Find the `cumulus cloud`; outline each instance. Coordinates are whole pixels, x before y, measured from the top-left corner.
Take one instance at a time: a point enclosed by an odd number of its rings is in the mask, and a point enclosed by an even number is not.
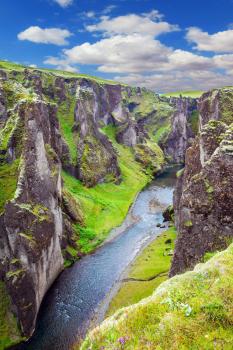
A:
[[[92,64],[98,66],[98,71],[108,73],[137,73],[174,70],[191,70],[210,69],[214,67],[215,65],[211,58],[206,57],[182,50],[175,50],[164,45],[159,41],[150,36],[146,36],[138,34],[126,35],[128,36],[118,35],[109,38],[105,38],[93,44],[87,43],[63,51],[69,62],[80,64]],[[143,50],[139,49],[143,47]]]
[[[67,7],[73,3],[73,0],[53,0],[62,7],[64,8]]]
[[[102,14],[106,15],[111,13],[113,10],[117,8],[117,6],[115,5],[110,5],[105,8],[104,9],[102,12]]]
[[[133,14],[111,18],[108,16],[102,16],[100,22],[96,24],[86,26],[87,31],[92,32],[102,32],[106,36],[118,35],[122,35],[139,34],[148,36],[149,35],[154,36],[152,37],[158,36],[163,33],[166,33],[179,30],[179,27],[176,25],[172,25],[165,21],[161,21],[161,16],[158,11],[153,11],[146,14],[139,15]]]
[[[212,71],[205,71],[192,71],[188,72],[174,71],[145,75],[135,74],[131,74],[127,76],[116,76],[114,79],[117,81],[126,83],[130,85],[137,86],[146,87],[150,89],[154,90],[158,92],[170,92],[174,91],[191,90],[208,90],[214,88],[223,86],[232,85],[233,76],[225,75]]]
[[[94,18],[96,14],[94,11],[89,11],[84,13],[87,18]]]
[[[97,65],[99,71],[109,73],[132,73],[149,71],[153,71],[165,65],[168,60],[168,56],[173,52],[171,48],[165,46],[159,41],[154,38],[161,34],[178,30],[178,26],[170,24],[162,20],[162,16],[158,11],[154,10],[152,12],[139,15],[132,14],[111,18],[107,16],[102,16],[100,21],[97,24],[86,26],[86,30],[90,32],[102,32],[103,38],[95,43],[86,42],[64,51],[63,52],[68,62],[75,64],[86,64]]]
[[[78,69],[70,64],[69,63],[66,59],[61,59],[54,57],[51,56],[46,58],[43,63],[49,65],[55,66],[56,68],[56,69],[65,71],[74,72],[78,72]]]
[[[194,27],[190,27],[187,32],[186,38],[190,43],[194,43],[195,44],[194,48],[201,51],[222,52],[233,52],[233,29],[218,32],[211,35],[207,32],[202,31],[200,28]]]
[[[34,43],[53,44],[56,45],[66,45],[69,43],[66,39],[70,37],[72,34],[69,30],[56,28],[44,28],[44,29],[37,26],[32,26],[18,34],[18,39],[21,40],[25,40],[30,41]]]
[[[168,54],[172,52],[171,49],[165,46],[158,41],[149,36],[143,36],[136,34],[125,36],[119,35],[103,39],[93,44],[87,42],[81,45],[76,46],[71,49],[65,50],[63,51],[68,60],[73,63],[99,65],[98,70],[104,72],[118,72],[123,73],[130,72],[147,71],[152,70],[166,62]],[[143,50],[139,49],[143,46]]]
[[[55,66],[56,68],[64,70],[76,71],[75,65],[91,65],[96,66],[96,70],[102,73],[114,74],[116,80],[122,81],[134,85],[144,86],[151,89],[159,91],[170,91],[180,89],[190,90],[191,89],[209,89],[214,87],[232,84],[233,76],[233,54],[227,53],[214,55],[213,57],[205,56],[202,54],[179,49],[175,49],[164,44],[158,39],[159,35],[179,30],[178,26],[166,22],[161,14],[158,11],[154,10],[149,13],[145,13],[140,15],[132,14],[111,18],[108,16],[101,16],[97,23],[92,25],[86,26],[86,30],[92,33],[100,35],[99,39],[93,43],[89,42],[85,42],[68,49],[63,49],[60,58],[54,57],[47,58],[44,63]],[[198,44],[203,32],[197,28],[189,28],[187,34],[187,38],[190,42],[194,40],[195,35],[200,34]],[[98,18],[98,14],[90,12],[88,18]],[[220,45],[218,42],[214,45]],[[205,34],[209,37],[208,33]]]

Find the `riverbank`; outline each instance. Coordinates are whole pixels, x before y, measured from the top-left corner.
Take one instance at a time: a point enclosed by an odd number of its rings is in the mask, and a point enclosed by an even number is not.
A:
[[[108,310],[106,314],[107,317],[115,313],[120,308],[131,305],[138,302],[145,297],[150,296],[157,287],[168,278],[168,274],[170,267],[175,238],[176,238],[176,230],[174,226],[163,232],[142,251],[131,265],[121,282],[123,282],[119,290],[110,303]]]

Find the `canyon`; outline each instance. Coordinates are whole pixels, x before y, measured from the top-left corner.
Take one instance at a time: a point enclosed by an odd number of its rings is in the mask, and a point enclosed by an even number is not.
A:
[[[0,286],[5,298],[3,345],[8,346],[32,335],[41,303],[46,293],[63,269],[97,248],[107,237],[112,228],[121,224],[136,196],[154,177],[160,174],[170,165],[183,164],[184,169],[177,173],[177,182],[174,197],[174,217],[178,233],[170,273],[170,280],[144,304],[136,305],[129,310],[133,318],[140,308],[148,307],[161,302],[161,295],[168,292],[177,284],[182,289],[185,283],[191,284],[191,279],[209,267],[199,267],[187,275],[177,275],[192,269],[207,254],[226,249],[230,245],[233,234],[233,196],[232,192],[233,184],[232,168],[233,160],[233,89],[229,87],[218,89],[205,93],[199,98],[162,96],[149,90],[101,80],[97,78],[56,71],[39,70],[0,62],[0,273]],[[126,326],[124,308],[119,315],[115,316],[89,335],[83,345],[83,349],[104,347],[112,321],[116,327],[113,343],[121,336],[122,327]],[[222,278],[232,278],[227,265],[233,250],[229,248],[212,263],[224,271]],[[146,345],[139,342],[135,349]],[[208,261],[212,281],[212,268]],[[113,193],[110,199],[105,193]]]

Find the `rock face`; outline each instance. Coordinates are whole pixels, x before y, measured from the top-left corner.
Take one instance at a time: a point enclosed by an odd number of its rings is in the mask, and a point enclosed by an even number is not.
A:
[[[106,175],[110,175],[118,181],[120,176],[120,170],[118,166],[116,153],[110,141],[99,129],[99,125],[107,125],[113,121],[112,113],[116,110],[119,110],[121,105],[121,87],[117,85],[115,86],[100,86],[84,80],[77,89],[77,101],[75,109],[75,127],[78,133],[79,139],[77,146],[78,150],[78,158],[77,162],[78,178],[85,182],[89,187],[103,181]]]
[[[35,316],[39,309],[40,304],[45,293],[63,267],[63,260],[60,243],[62,235],[62,213],[59,204],[61,200],[61,180],[60,171],[61,165],[59,159],[51,156],[49,152],[55,153],[54,149],[59,149],[60,145],[59,133],[55,136],[51,134],[51,129],[57,122],[54,113],[54,109],[47,106],[41,102],[22,103],[18,108],[18,114],[21,121],[24,125],[21,141],[24,145],[21,156],[20,170],[16,192],[13,199],[5,205],[5,209],[0,218],[0,240],[1,244],[0,257],[3,267],[6,272],[6,281],[22,330],[26,335],[30,335],[35,326]],[[12,144],[11,153],[13,159],[15,150]]]
[[[197,105],[197,101],[193,99],[189,98],[181,98],[171,98],[171,102],[174,106],[175,111],[172,116],[171,121],[171,130],[169,134],[166,139],[166,141],[162,148],[167,156],[170,157],[172,162],[179,163],[184,163],[186,150],[190,145],[190,140],[195,137],[195,129],[194,124],[198,122],[195,118],[196,118]]]
[[[174,198],[174,204],[176,223],[179,234],[177,241],[170,275],[172,276],[193,267],[203,257],[206,252],[220,250],[226,247],[232,239],[233,235],[233,213],[232,209],[233,203],[233,176],[232,172],[233,166],[233,119],[233,91],[230,89],[222,89],[210,92],[203,95],[199,102],[200,120],[200,134],[195,140],[192,145],[187,151],[184,172],[179,176]]]

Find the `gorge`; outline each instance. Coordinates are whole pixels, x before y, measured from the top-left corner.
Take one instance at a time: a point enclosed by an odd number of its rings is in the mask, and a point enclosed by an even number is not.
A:
[[[158,199],[163,208],[148,216],[142,226],[135,220],[127,230],[95,251],[106,239],[113,228],[121,225],[138,193],[145,188],[136,201],[132,211],[139,205],[138,217],[147,207],[142,198],[149,195],[151,187],[146,187],[151,181],[176,164],[185,164],[184,168],[178,172],[174,198],[174,219],[178,233],[169,277],[175,276],[160,286],[153,296],[134,306],[121,310],[88,335],[80,349],[116,349],[120,338],[124,338],[124,349],[152,349],[163,343],[169,331],[169,317],[175,317],[171,312],[182,313],[184,328],[186,319],[195,308],[195,315],[208,313],[197,303],[192,307],[188,303],[184,288],[199,288],[195,284],[198,277],[202,278],[201,286],[195,297],[201,301],[200,289],[204,287],[206,299],[215,285],[215,274],[221,281],[223,286],[232,279],[232,246],[192,272],[179,276],[203,260],[206,254],[226,249],[232,241],[233,197],[232,191],[233,185],[233,87],[218,89],[205,93],[199,98],[163,96],[148,90],[91,77],[56,71],[41,70],[8,63],[0,61],[0,283],[4,304],[0,313],[3,326],[0,332],[2,349],[33,336],[40,307],[45,295],[52,285],[51,293],[46,300],[56,300],[57,286],[63,290],[63,281],[69,290],[74,289],[74,294],[83,293],[88,297],[88,284],[80,287],[74,282],[86,280],[85,274],[89,267],[90,285],[99,279],[99,287],[90,309],[84,309],[85,321],[91,322],[93,309],[104,299],[136,254],[137,244],[139,250],[162,230],[155,225],[162,220],[162,212],[171,202],[171,188],[161,188]],[[232,322],[230,289],[232,284],[225,288],[227,297],[214,302],[224,313],[225,324],[217,323],[213,337],[220,337],[221,329],[227,350],[232,336],[229,331],[228,341],[225,333]],[[93,275],[92,265],[108,253],[116,263],[116,270],[104,259],[98,270],[102,272],[105,265],[106,276]],[[72,342],[56,337],[56,349],[66,349],[75,341],[77,322],[72,312]],[[150,328],[160,327],[156,314],[167,324],[155,339],[151,336]],[[138,313],[142,310],[150,310],[149,317],[138,325]],[[62,324],[70,318],[64,300],[62,311]],[[50,350],[52,345],[40,344],[31,348]],[[183,294],[177,296],[173,294],[177,284]],[[115,258],[111,250],[114,245],[118,247]],[[75,263],[72,268],[65,270],[54,284],[61,271]],[[147,329],[143,337],[137,336],[143,328]],[[35,339],[44,340],[35,330]],[[74,306],[78,316],[82,317],[78,306]],[[30,340],[24,347],[30,350]],[[205,283],[210,283],[211,287],[205,289]],[[215,294],[220,294],[221,284]],[[86,335],[87,326],[82,336]]]

